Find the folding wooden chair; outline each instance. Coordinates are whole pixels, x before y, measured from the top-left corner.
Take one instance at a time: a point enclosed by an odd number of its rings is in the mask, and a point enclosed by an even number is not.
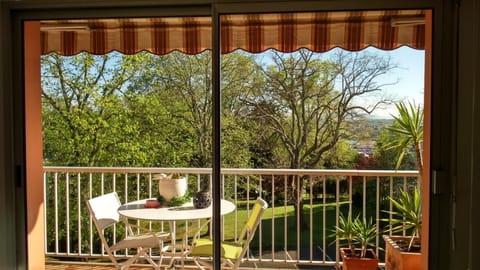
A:
[[[120,217],[117,211],[121,204],[116,192],[112,192],[86,201],[89,212],[93,220],[100,237],[102,243],[110,259],[114,264],[117,269],[126,269],[138,259],[142,257],[148,261],[154,268],[158,270],[160,269],[159,265],[162,260],[162,252],[160,249],[160,257],[159,264],[154,262],[148,253],[149,249],[157,247],[161,248],[162,243],[169,235],[169,233],[161,232],[154,233],[142,227],[137,226],[133,224],[129,224],[127,220],[123,220],[125,225],[125,229],[127,233],[125,238],[112,245],[109,244],[104,235],[104,229],[120,222]],[[123,250],[125,249],[136,249],[137,251],[135,255],[130,258],[124,263],[120,264],[114,256],[114,251]],[[134,234],[132,228],[137,228],[142,231],[147,233],[141,234]]]
[[[242,261],[249,247],[249,245],[254,236],[256,230],[263,214],[268,205],[263,199],[258,198],[253,206],[252,211],[239,237],[236,241],[232,242],[222,241],[221,246],[222,266],[228,266],[233,269],[237,269]],[[213,247],[213,241],[208,238],[198,238],[201,228],[194,238],[191,249],[190,254],[193,257],[194,261],[200,269],[205,269],[205,266],[211,268],[211,264],[203,259],[206,257],[212,257]]]

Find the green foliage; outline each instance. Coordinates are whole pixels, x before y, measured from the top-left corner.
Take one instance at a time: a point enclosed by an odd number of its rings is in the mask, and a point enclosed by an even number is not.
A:
[[[211,160],[211,56],[209,52],[196,55],[187,55],[177,52],[161,56],[142,53],[134,55],[122,55],[115,53],[102,56],[96,56],[84,53],[71,57],[64,57],[53,54],[42,56],[42,84],[45,143],[45,158],[47,164],[79,166],[180,166],[209,167]],[[341,66],[353,70],[351,59],[341,54],[337,59],[325,61],[305,51],[289,55],[271,53],[273,65],[260,63],[253,55],[239,51],[222,56],[222,153],[224,166],[241,167],[257,166],[311,168],[327,159],[332,166],[349,167],[349,158],[334,160],[333,154],[323,160],[319,158],[331,150],[343,155],[346,144],[337,146],[339,137],[346,134],[335,132],[334,126],[344,129],[344,117],[330,118],[332,114],[325,113],[325,108],[339,106],[344,109],[348,104],[339,103],[338,94],[352,93],[351,99],[364,93],[359,89],[334,89],[334,77],[347,75],[337,69]],[[365,58],[379,62],[379,58],[363,55],[357,58],[359,65]],[[375,67],[383,71],[390,69],[387,62]],[[319,133],[313,132],[322,126],[331,127]],[[274,113],[276,119],[269,117],[268,111]],[[288,133],[280,132],[280,128],[288,128]],[[301,147],[297,149],[284,147],[288,145]],[[282,126],[271,126],[276,121]]]
[[[421,201],[421,197],[418,188],[414,188],[413,194],[411,195],[406,191],[400,189],[400,194],[397,200],[389,196],[389,198],[396,210],[391,212],[389,211],[383,211],[392,215],[395,216],[391,219],[383,219],[383,221],[387,221],[391,223],[391,227],[387,230],[393,232],[398,232],[407,231],[411,230],[411,238],[408,249],[410,250],[412,246],[414,239],[417,235],[420,239],[422,223]]]
[[[397,170],[399,168],[406,153],[412,146],[415,151],[417,159],[418,170],[422,173],[423,167],[422,150],[421,145],[423,138],[423,120],[424,116],[423,109],[411,103],[406,104],[402,102],[397,104],[396,105],[398,115],[392,115],[394,122],[391,126],[386,128],[396,134],[390,144],[386,145],[387,149],[396,149],[398,153],[398,158],[396,166]]]
[[[334,149],[340,141],[350,136],[347,128],[349,121],[355,121],[360,115],[372,112],[378,105],[386,101],[379,96],[375,97],[382,87],[376,80],[396,67],[390,63],[389,59],[366,53],[347,53],[340,50],[329,59],[323,59],[314,53],[307,50],[301,50],[291,54],[285,54],[270,50],[271,62],[259,64],[259,71],[263,78],[256,80],[247,94],[240,96],[249,110],[248,118],[258,123],[258,136],[262,136],[265,141],[273,141],[272,153],[276,162],[275,167],[298,169],[303,168],[318,168],[323,164],[348,166],[348,161],[343,160],[325,159],[329,151],[341,150],[341,148]],[[297,202],[303,208],[301,200],[304,189],[304,179],[297,184],[291,178],[289,185],[292,189],[292,202]],[[366,96],[373,98],[372,104],[356,102]],[[304,228],[308,228],[301,215],[299,224]]]
[[[341,241],[347,241],[348,248],[352,250],[354,249],[354,241],[356,236],[355,235],[354,221],[352,219],[351,215],[347,215],[347,217],[342,213],[340,213],[339,220],[339,225],[335,226],[335,230],[331,236],[335,236]],[[355,219],[356,220],[358,219],[358,215]]]
[[[361,251],[360,255],[361,259],[365,257],[368,246],[373,246],[373,242],[376,238],[377,234],[377,229],[376,224],[374,224],[371,217],[368,221],[364,218],[360,219],[359,214],[352,220],[351,214],[346,217],[342,213],[339,217],[339,225],[335,227],[334,233],[338,238],[339,240],[343,240],[347,241],[349,249],[353,252],[357,243]]]
[[[241,122],[237,119],[229,116],[230,117],[223,117],[221,124],[222,125],[221,132],[221,149],[223,158],[222,159],[222,167],[229,167],[248,168],[250,164],[251,153],[249,147],[251,142],[252,134],[250,130]]]
[[[407,170],[411,170],[418,169],[416,162],[416,159],[414,151],[406,151],[403,157],[402,162],[398,165],[401,166],[397,168],[398,155],[398,151],[390,147],[391,146],[391,142],[395,140],[395,134],[391,131],[386,128],[384,128],[379,134],[375,141],[373,152],[373,158],[370,163],[368,168],[373,169],[388,169]]]
[[[359,155],[355,150],[351,148],[349,141],[343,139],[339,139],[337,143],[336,143],[334,147],[327,151],[322,159],[322,163],[321,168],[331,169],[333,168],[338,169],[350,169],[355,168],[356,161]]]
[[[186,203],[191,201],[192,195],[188,190],[187,191],[183,196],[177,197],[173,197],[171,200],[167,201],[163,196],[159,195],[158,195],[157,199],[163,207],[164,206],[180,206]]]
[[[367,249],[369,246],[373,246],[373,242],[376,238],[377,234],[377,229],[376,224],[374,224],[371,218],[367,221],[366,219],[361,220],[358,218],[354,220],[355,241],[356,240],[359,244],[361,249],[361,253],[360,257],[364,258],[366,254]]]
[[[78,166],[130,166],[145,162],[148,157],[142,151],[141,140],[126,141],[130,137],[138,137],[141,131],[136,122],[130,121],[136,107],[130,105],[122,93],[133,83],[136,75],[144,64],[140,57],[121,57],[117,54],[98,56],[83,53],[72,57],[63,57],[53,54],[42,56],[42,105],[43,115],[45,150],[44,156],[47,164]]]

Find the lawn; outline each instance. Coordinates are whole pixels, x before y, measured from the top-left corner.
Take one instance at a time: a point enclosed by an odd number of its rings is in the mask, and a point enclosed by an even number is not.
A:
[[[323,244],[323,230],[324,226],[323,219],[323,212],[325,209],[325,234],[327,237],[327,246],[332,238],[328,237],[335,225],[336,203],[328,203],[324,205],[321,201],[314,202],[310,213],[309,201],[306,201],[303,210],[306,226],[298,231],[297,220],[293,205],[269,207],[263,215],[261,224],[251,244],[252,248],[258,247],[260,244],[259,240],[262,239],[261,245],[263,249],[272,247],[272,245],[276,247],[283,247],[287,246],[288,250],[297,248],[297,238],[300,237],[300,245],[310,245],[310,232],[309,227],[312,223],[312,243],[314,246]],[[237,215],[237,236],[246,222],[248,213],[245,202],[238,201],[236,212],[228,214],[224,218],[224,225],[223,229],[225,238],[229,240],[234,238],[235,228],[235,215]],[[344,209],[348,202],[341,202],[341,208]],[[274,226],[272,228],[272,221]]]
[[[310,247],[310,236],[312,240],[312,246],[322,246],[324,233],[323,212],[325,208],[325,235],[327,236],[326,243],[328,246],[335,238],[329,237],[335,224],[336,206],[336,202],[324,204],[319,200],[312,203],[311,216],[309,201],[305,201],[303,209],[306,224],[305,228],[298,230],[297,221],[293,205],[277,205],[273,208],[269,207],[263,215],[261,224],[256,233],[255,237],[250,245],[252,249],[258,249],[260,245],[260,238],[262,239],[261,244],[263,250],[267,249],[271,250],[273,245],[276,249],[282,249],[286,246],[289,249],[297,249],[297,238],[300,237],[300,246]],[[223,217],[223,231],[225,240],[233,240],[235,237],[235,228],[237,232],[238,237],[247,219],[249,213],[246,201],[237,201],[237,209],[233,212]],[[177,241],[180,241],[185,231],[185,222],[177,222]],[[198,222],[189,225],[189,237],[193,236],[198,229]],[[341,211],[345,211],[349,203],[345,201],[340,203]],[[204,236],[209,233],[206,226],[202,233]],[[164,223],[164,230],[168,231],[168,223]],[[249,210],[253,205],[254,201],[250,201]],[[309,227],[311,222],[312,225],[311,236]],[[235,226],[235,217],[237,218],[236,228]],[[199,222],[203,224],[205,220]],[[271,226],[274,221],[274,227]]]

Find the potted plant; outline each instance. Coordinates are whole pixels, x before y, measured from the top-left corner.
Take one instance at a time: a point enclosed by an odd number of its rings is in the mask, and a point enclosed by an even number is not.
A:
[[[411,230],[412,234],[408,239],[396,236],[384,236],[386,244],[386,269],[420,269],[421,261],[420,246],[421,218],[421,195],[419,190],[415,189],[412,197],[406,192],[402,190],[398,201],[389,198],[392,203],[395,207],[396,211],[390,213],[397,218],[388,221],[392,224],[388,231],[395,232],[407,230]],[[413,147],[415,151],[416,159],[419,172],[419,182],[420,186],[423,173],[423,158],[422,154],[423,124],[424,113],[422,108],[411,103],[400,103],[396,105],[398,116],[391,116],[395,119],[393,125],[386,128],[396,135],[386,149],[396,149],[398,152],[398,157],[396,169],[398,169],[407,151]],[[400,252],[399,248],[404,249],[404,252]],[[408,248],[401,248],[406,245]]]
[[[398,201],[391,197],[389,198],[395,208],[395,211],[384,211],[392,215],[392,219],[383,219],[383,221],[389,221],[390,225],[387,231],[392,232],[401,232],[405,231],[410,232],[410,236],[392,236],[384,235],[383,237],[386,243],[386,249],[385,262],[387,270],[412,270],[421,269],[421,255],[420,251],[421,231],[422,221],[420,192],[416,187],[411,195],[406,191],[401,190]]]
[[[174,173],[169,175],[163,174],[157,174],[153,176],[153,179],[159,181],[158,187],[159,193],[159,201],[163,202],[169,202],[174,199],[183,198],[187,192],[188,187],[187,182],[187,178],[177,173]]]
[[[365,218],[360,219],[358,215],[352,220],[351,215],[345,217],[342,213],[339,218],[339,225],[335,227],[334,235],[338,237],[338,240],[343,240],[347,241],[348,248],[340,248],[340,251],[343,264],[343,269],[348,270],[376,270],[378,266],[378,258],[374,250],[368,247],[373,247],[373,242],[377,235],[377,229],[376,224],[373,223],[371,218],[368,222]]]

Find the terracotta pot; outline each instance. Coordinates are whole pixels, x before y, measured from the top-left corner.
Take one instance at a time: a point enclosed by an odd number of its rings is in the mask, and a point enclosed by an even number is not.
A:
[[[379,261],[377,256],[375,252],[371,249],[367,249],[367,255],[369,252],[372,256],[365,258],[361,258],[353,257],[346,255],[351,253],[349,248],[340,248],[341,255],[343,263],[342,269],[347,270],[377,270]],[[361,252],[357,248],[356,251]]]
[[[421,270],[421,253],[415,252],[405,252],[401,251],[395,241],[404,240],[409,241],[410,239],[409,237],[397,236],[383,236],[386,244],[385,257],[385,264],[386,270]]]

